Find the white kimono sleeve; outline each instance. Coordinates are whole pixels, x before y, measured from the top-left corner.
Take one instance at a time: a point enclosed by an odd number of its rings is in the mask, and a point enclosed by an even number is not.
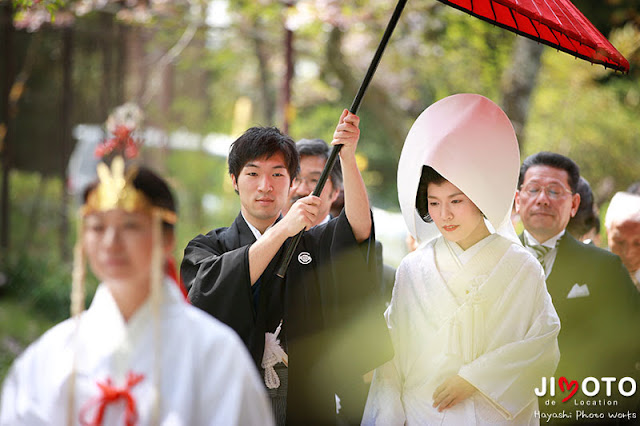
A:
[[[535,291],[530,299],[526,296],[531,292],[524,291],[512,300],[511,308],[501,321],[506,327],[519,321],[529,321],[530,325],[522,339],[498,346],[496,350],[490,350],[468,364],[461,367],[458,374],[473,385],[508,419],[514,418],[536,399],[534,391],[542,376],[551,376],[555,370],[560,357],[557,341],[560,325],[559,320],[545,286],[543,277],[535,276]],[[539,307],[533,311],[532,318],[521,318],[520,312],[523,304]],[[523,275],[532,274],[530,269],[523,271]]]
[[[405,425],[405,413],[401,398],[402,394],[403,381],[399,372],[398,357],[399,329],[397,320],[399,300],[402,287],[402,281],[404,277],[404,268],[402,263],[397,270],[392,299],[385,315],[393,344],[396,354],[394,358],[376,369],[374,373],[363,415],[362,425],[373,425],[386,426]]]
[[[14,362],[4,380],[0,402],[0,426],[26,426],[66,424],[66,410],[59,409],[60,401],[64,400],[61,396],[66,394],[58,385],[56,380],[50,370],[63,369],[58,350],[51,350],[49,346],[42,343],[42,337],[37,342],[28,347]],[[44,400],[34,395],[51,395],[48,399]],[[59,333],[53,337],[64,341],[64,336]],[[37,362],[43,358],[45,362]]]
[[[6,378],[3,385],[0,403],[0,425],[3,426],[18,424],[18,414],[19,406],[22,405],[19,400],[21,391],[15,364],[13,365]]]
[[[252,361],[239,339],[234,335],[225,343],[226,349],[222,352],[210,353],[199,367],[216,370],[213,374],[209,373],[201,375],[200,390],[199,395],[201,412],[199,416],[201,424],[213,425],[243,425],[270,426],[274,424],[273,417],[264,386],[259,377]],[[213,375],[217,380],[211,380]]]

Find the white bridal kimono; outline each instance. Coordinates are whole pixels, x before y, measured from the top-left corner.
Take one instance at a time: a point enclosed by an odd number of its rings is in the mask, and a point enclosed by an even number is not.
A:
[[[128,411],[130,421],[137,417],[136,425],[269,425],[273,423],[264,388],[243,345],[233,331],[207,314],[187,304],[173,283],[165,282],[163,294],[164,302],[161,307],[161,345],[155,345],[154,317],[149,301],[145,302],[126,323],[109,290],[104,284],[99,287],[89,309],[82,314],[79,330],[74,319],[64,321],[47,332],[17,359],[4,383],[0,408],[0,425],[59,425],[93,423],[99,416],[101,401],[105,394],[97,384],[105,385],[109,379],[113,389],[126,389],[124,397],[105,406],[101,425],[126,425]],[[68,420],[69,391],[75,361],[75,396],[72,423]],[[152,420],[155,412],[159,421]],[[156,388],[161,391],[156,399]]]
[[[559,359],[557,340],[560,324],[545,285],[543,273],[539,263],[524,248],[497,234],[492,234],[464,252],[459,246],[440,237],[404,258],[398,269],[391,304],[386,312],[387,320],[395,350],[395,358],[375,371],[363,420],[364,425],[474,425],[497,424],[529,425],[540,423],[534,415],[538,405],[534,390],[543,376],[552,376]],[[433,393],[446,379],[457,374],[479,389],[473,396],[453,407],[440,412],[433,408]]]

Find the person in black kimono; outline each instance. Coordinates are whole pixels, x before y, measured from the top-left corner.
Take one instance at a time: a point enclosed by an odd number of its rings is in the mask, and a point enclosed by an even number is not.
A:
[[[366,189],[355,160],[355,153],[359,136],[359,118],[345,110],[341,116],[331,144],[343,144],[340,153],[345,192],[345,207],[341,214],[327,223],[311,228],[319,212],[320,198],[310,195],[295,202],[283,218],[281,211],[287,200],[292,181],[298,172],[299,160],[294,141],[275,128],[251,128],[233,143],[228,160],[230,177],[241,202],[241,212],[230,227],[217,229],[193,239],[186,247],[181,272],[192,303],[232,327],[246,344],[265,379],[278,424],[336,424],[335,390],[341,378],[364,374],[392,357],[391,346],[383,316],[384,307],[367,301],[377,299],[373,226]],[[307,228],[295,252],[284,279],[276,277],[275,273],[290,238]]]
[[[283,209],[283,215],[299,199],[312,194],[317,184],[331,152],[329,145],[323,139],[301,139],[296,142],[296,147],[300,160],[300,167],[298,175],[294,178],[288,200]],[[339,404],[338,421],[339,425],[360,425],[371,381],[372,373],[364,377],[353,375],[349,379],[342,377],[336,392],[337,404]],[[330,213],[333,204],[343,189],[342,169],[338,158],[320,195],[319,212],[312,226],[317,226],[328,222],[334,217],[339,215],[341,208],[335,216]],[[372,305],[382,308],[390,299],[396,269],[383,264],[382,245],[379,241],[375,241],[375,247],[377,271],[376,278],[380,287],[380,300]],[[370,279],[370,277],[351,274],[355,280]]]

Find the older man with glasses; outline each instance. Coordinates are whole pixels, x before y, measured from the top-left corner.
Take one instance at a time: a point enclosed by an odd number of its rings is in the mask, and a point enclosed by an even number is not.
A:
[[[283,209],[282,213],[286,214],[291,206],[298,200],[312,194],[318,182],[330,153],[330,148],[328,144],[321,139],[301,139],[296,144],[296,148],[300,157],[300,173],[294,178],[290,193],[288,202]],[[330,211],[332,204],[337,198],[343,186],[343,178],[339,158],[332,169],[328,179],[319,197],[320,201],[319,210],[315,221],[312,226],[319,225],[328,222],[331,218]]]
[[[580,204],[580,195],[576,192],[580,176],[578,167],[571,159],[556,153],[540,152],[525,159],[521,167],[515,204],[525,229],[520,237],[523,243],[540,261],[544,268],[549,292],[561,321],[561,329],[558,339],[562,357],[554,378],[564,377],[570,382],[576,380],[580,386],[586,377],[614,377],[618,380],[624,377],[634,377],[637,381],[640,364],[640,322],[638,318],[638,295],[619,257],[605,250],[579,242],[565,230],[571,217],[575,215]],[[576,418],[574,400],[563,401],[569,393],[557,388],[556,397],[541,396],[540,406],[550,414],[575,413],[571,418],[556,419],[550,424],[568,424],[581,422]],[[605,416],[604,425],[609,412],[620,411],[623,406],[632,409],[637,402],[638,391],[634,400],[613,392],[610,397],[603,391],[596,397],[617,401],[616,409],[606,405],[586,405],[579,407],[584,413]],[[580,393],[573,397],[578,403],[588,397]]]

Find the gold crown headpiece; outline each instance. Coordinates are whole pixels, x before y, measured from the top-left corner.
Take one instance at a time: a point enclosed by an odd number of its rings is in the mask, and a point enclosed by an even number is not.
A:
[[[133,184],[133,180],[137,173],[137,168],[132,168],[125,174],[125,165],[122,157],[118,156],[112,159],[111,169],[104,163],[99,163],[97,167],[97,171],[99,179],[98,185],[88,194],[86,202],[81,211],[83,216],[93,212],[102,212],[115,209],[122,209],[128,212],[141,211],[154,211],[160,214],[161,219],[165,222],[171,224],[175,224],[177,220],[177,216],[175,212],[153,205],[147,196],[141,191],[135,188]]]

